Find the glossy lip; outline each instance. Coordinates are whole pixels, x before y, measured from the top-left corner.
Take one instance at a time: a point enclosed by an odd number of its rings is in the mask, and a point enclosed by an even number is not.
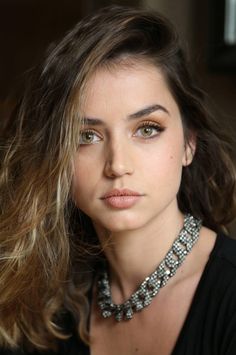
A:
[[[105,203],[111,207],[119,209],[129,208],[133,206],[140,199],[142,195],[138,192],[127,189],[113,189],[107,193],[101,198]]]

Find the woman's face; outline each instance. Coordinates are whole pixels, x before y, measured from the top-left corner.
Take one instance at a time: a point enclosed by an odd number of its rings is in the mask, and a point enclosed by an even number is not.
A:
[[[77,206],[91,218],[94,224],[107,230],[115,232],[135,229],[143,227],[148,223],[157,221],[165,213],[176,213],[177,207],[177,195],[181,180],[182,166],[190,163],[192,158],[191,148],[185,146],[182,124],[179,109],[170,91],[160,70],[148,63],[139,62],[132,65],[122,65],[110,68],[99,69],[90,80],[84,110],[85,116],[80,138],[80,147],[74,163],[73,195]]]

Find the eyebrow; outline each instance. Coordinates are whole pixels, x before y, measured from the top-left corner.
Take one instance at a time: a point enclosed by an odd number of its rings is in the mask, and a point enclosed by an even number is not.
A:
[[[142,109],[136,112],[129,115],[128,116],[128,120],[136,119],[149,115],[154,112],[159,111],[159,110],[164,112],[168,114],[169,116],[169,111],[163,106],[158,104],[154,104],[154,105],[149,106]],[[84,117],[83,120],[83,124],[88,125],[100,125],[104,124],[103,120],[102,120],[99,118]]]
[[[160,110],[168,114],[169,114],[169,112],[166,108],[161,105],[157,104],[153,105],[152,105],[140,110],[139,111],[128,116],[128,118],[134,118],[134,119],[143,117],[144,116],[149,115],[154,112]]]

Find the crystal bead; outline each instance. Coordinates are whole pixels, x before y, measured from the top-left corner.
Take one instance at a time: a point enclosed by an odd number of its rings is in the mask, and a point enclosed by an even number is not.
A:
[[[121,311],[116,313],[115,312],[115,317],[116,321],[120,322],[123,318],[123,312]]]
[[[105,318],[107,318],[111,316],[112,314],[112,312],[110,311],[106,310],[102,312],[102,316]]]
[[[143,303],[139,301],[139,303],[138,301],[135,305],[135,310],[138,311],[142,310],[143,308]]]
[[[133,311],[131,307],[127,309],[126,309],[124,313],[125,313],[125,318],[127,319],[131,319],[133,316]]]
[[[145,298],[143,303],[145,307],[149,305],[151,303],[152,299],[152,298],[148,293]]]
[[[116,320],[120,321],[123,319],[132,319],[134,312],[138,312],[151,303],[153,298],[157,295],[161,287],[165,286],[168,281],[176,272],[179,267],[183,262],[197,240],[199,236],[199,232],[201,227],[201,221],[194,218],[191,215],[187,214],[184,219],[184,225],[175,241],[163,260],[152,274],[145,278],[137,290],[137,291],[132,294],[128,301],[121,305],[115,305],[112,301],[108,275],[106,271],[104,271],[101,277],[98,281],[98,304],[101,310],[102,316],[105,318],[109,317],[114,314]]]

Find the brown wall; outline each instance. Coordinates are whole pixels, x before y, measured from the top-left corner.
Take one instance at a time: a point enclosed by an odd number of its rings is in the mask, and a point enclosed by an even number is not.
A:
[[[166,15],[176,26],[181,36],[184,45],[188,51],[190,59],[190,64],[194,71],[200,86],[208,92],[214,104],[227,118],[233,126],[235,135],[236,135],[236,73],[230,73],[226,71],[218,72],[214,72],[209,68],[208,61],[209,38],[210,26],[209,19],[212,9],[209,0],[143,0],[143,6],[156,9]]]
[[[21,81],[22,73],[33,65],[39,59],[50,42],[62,36],[64,32],[70,28],[85,14],[100,6],[112,3],[121,3],[129,5],[140,3],[136,0],[118,0],[114,1],[104,0],[88,0],[84,1],[70,0],[0,0],[0,42],[1,46],[0,53],[0,105],[5,100],[8,95]],[[208,19],[209,14],[207,1],[203,0],[142,0],[142,5],[152,7],[161,11],[175,23],[183,39],[184,45],[188,48],[190,53],[191,63],[202,87],[206,89],[217,106],[231,123],[236,131],[236,121],[235,117],[236,109],[236,74],[213,73],[208,70],[206,59],[207,55]]]
[[[7,0],[0,0],[0,98],[0,111],[1,121],[4,117],[3,112],[11,105],[11,101],[15,98],[9,98],[9,94],[12,94],[17,89],[21,90],[23,73],[39,61],[49,43],[59,38],[77,22],[81,17],[94,10],[102,6],[107,5],[114,2],[107,0]],[[138,4],[139,0],[117,0],[113,3],[128,5]]]

